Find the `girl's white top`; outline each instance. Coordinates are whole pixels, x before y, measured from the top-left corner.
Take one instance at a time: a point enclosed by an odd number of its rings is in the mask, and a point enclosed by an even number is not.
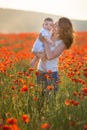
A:
[[[44,44],[38,39],[40,38],[37,38],[33,46],[32,51],[33,52],[40,52],[44,50]],[[42,35],[42,36],[46,36],[50,38],[52,33],[49,31],[43,28],[42,28],[40,32]]]
[[[50,70],[53,72],[59,71],[58,70],[58,65],[57,67],[59,57],[57,57],[51,60],[47,60],[46,63],[46,69],[47,71]],[[50,46],[50,49],[53,50],[54,50],[59,43],[60,45],[62,40],[59,40],[55,42],[55,46]],[[42,61],[40,59],[37,67],[38,70],[44,71],[42,67]]]

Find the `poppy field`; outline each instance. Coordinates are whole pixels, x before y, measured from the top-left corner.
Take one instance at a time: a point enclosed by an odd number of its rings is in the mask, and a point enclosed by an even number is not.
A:
[[[53,84],[52,84],[46,88],[48,89],[50,94],[49,98],[49,102],[47,104],[46,97],[42,95],[42,86],[37,84],[36,79],[37,75],[39,75],[39,71],[38,73],[36,66],[34,68],[30,68],[30,63],[34,55],[32,54],[31,50],[32,46],[38,35],[39,34],[33,33],[8,34],[0,34],[0,130],[87,130],[87,32],[77,32],[75,41],[73,45],[69,50],[65,50],[59,59],[59,63],[58,67],[59,71],[59,80],[56,84],[58,85],[58,92],[56,96],[55,96],[53,91],[54,87]],[[49,76],[47,75],[44,77],[50,80],[51,80]],[[52,73],[49,69],[49,74]]]

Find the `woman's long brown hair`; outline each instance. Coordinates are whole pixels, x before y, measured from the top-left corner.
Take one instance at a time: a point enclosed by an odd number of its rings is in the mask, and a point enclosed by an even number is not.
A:
[[[67,18],[65,17],[61,17],[60,19],[59,17],[58,23],[59,37],[61,39],[62,39],[67,49],[70,48],[74,40],[74,32],[75,32],[73,28],[72,22]]]

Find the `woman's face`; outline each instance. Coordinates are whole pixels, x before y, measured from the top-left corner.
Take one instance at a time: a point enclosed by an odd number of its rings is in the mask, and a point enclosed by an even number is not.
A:
[[[58,34],[58,21],[54,24],[53,31],[53,32]]]

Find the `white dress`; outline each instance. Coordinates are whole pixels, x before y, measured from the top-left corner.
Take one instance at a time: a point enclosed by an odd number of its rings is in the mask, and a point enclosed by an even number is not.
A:
[[[40,52],[44,50],[44,44],[38,39],[40,38],[37,38],[33,46],[32,51],[33,52]],[[43,28],[42,27],[40,34],[41,32],[42,36],[46,36],[50,38],[51,36],[51,32],[50,32],[47,30]]]

